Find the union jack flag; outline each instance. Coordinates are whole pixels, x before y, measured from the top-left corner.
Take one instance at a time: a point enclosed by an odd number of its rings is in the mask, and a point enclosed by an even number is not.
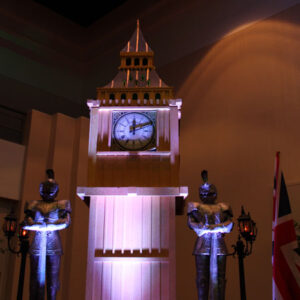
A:
[[[273,215],[272,238],[273,247],[272,251],[273,279],[273,300],[300,300],[300,258],[296,235],[293,218],[292,217],[290,204],[286,186],[283,174],[280,170],[279,166],[280,158],[280,153],[277,151],[275,162],[275,170],[273,196]]]

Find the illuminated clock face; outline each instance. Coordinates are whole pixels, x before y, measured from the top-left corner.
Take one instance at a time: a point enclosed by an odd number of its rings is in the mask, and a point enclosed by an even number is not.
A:
[[[113,124],[113,139],[115,143],[119,146],[120,150],[131,150],[129,151],[147,150],[151,149],[152,151],[155,144],[155,120],[156,112],[116,112],[113,116],[114,121]]]

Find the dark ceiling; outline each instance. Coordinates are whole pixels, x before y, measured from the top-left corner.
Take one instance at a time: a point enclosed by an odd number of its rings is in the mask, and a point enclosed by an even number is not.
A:
[[[96,21],[127,1],[127,0],[93,0],[70,1],[58,0],[33,0],[36,2],[50,9],[74,22],[84,27],[88,27]]]

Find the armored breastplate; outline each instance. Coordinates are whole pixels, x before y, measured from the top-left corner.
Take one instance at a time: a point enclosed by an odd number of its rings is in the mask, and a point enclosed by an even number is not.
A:
[[[60,217],[62,211],[65,206],[65,201],[60,204],[60,201],[56,201],[49,203],[42,201],[34,201],[30,206],[31,211],[34,213],[34,222],[43,224],[44,223],[55,223]],[[62,247],[60,238],[59,231],[53,231],[41,232],[37,231],[34,236],[33,241],[30,248],[30,254],[35,255],[39,255],[44,244],[42,240],[46,238],[46,255],[62,255]]]
[[[227,221],[229,216],[228,211],[230,208],[226,205],[222,203],[211,205],[203,204],[199,204],[197,212],[197,218],[202,224],[206,225],[210,225],[219,224]],[[216,251],[217,255],[227,255],[227,250],[226,245],[224,239],[224,234],[220,233],[207,233],[202,236],[197,238],[193,253],[195,255],[210,255],[211,251],[212,243],[212,238],[216,239],[215,243]]]

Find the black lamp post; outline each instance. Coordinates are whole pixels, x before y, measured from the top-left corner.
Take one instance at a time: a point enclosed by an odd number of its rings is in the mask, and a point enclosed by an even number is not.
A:
[[[239,266],[240,288],[240,294],[241,300],[246,300],[245,274],[244,273],[244,261],[243,263],[244,258],[252,253],[252,246],[255,239],[257,235],[257,231],[256,224],[250,217],[250,213],[246,214],[244,210],[243,205],[241,209],[241,214],[238,220],[238,228],[239,232],[238,239],[235,245],[233,245],[234,251],[231,255],[237,254],[239,261]],[[243,238],[246,244],[245,245],[242,239]]]
[[[17,229],[17,220],[13,213],[12,212],[6,216],[5,219],[3,226],[3,230],[8,242],[8,247],[9,251],[15,254],[20,254],[21,252],[21,261],[19,278],[18,289],[17,300],[22,300],[25,270],[26,262],[26,258],[29,248],[29,241],[28,237],[29,237],[28,231],[23,228],[24,227],[24,223],[23,222],[19,224],[19,233],[18,231],[19,243],[20,247],[17,251],[11,247],[10,242],[12,238],[15,234]]]

